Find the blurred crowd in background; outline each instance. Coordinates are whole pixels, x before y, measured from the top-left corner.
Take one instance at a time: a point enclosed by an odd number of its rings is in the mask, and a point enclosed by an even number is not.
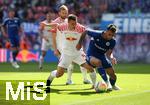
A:
[[[102,14],[107,13],[115,13],[113,14],[120,13],[137,14],[146,13],[150,13],[150,0],[0,0],[0,23],[2,23],[4,19],[8,17],[8,9],[10,8],[14,8],[16,13],[16,17],[19,17],[23,23],[26,23],[26,30],[36,30],[36,32],[26,32],[25,34],[26,36],[21,38],[21,45],[23,48],[30,49],[40,49],[41,42],[41,38],[38,32],[37,33],[38,29],[39,23],[40,22],[45,19],[45,14],[50,10],[53,15],[52,19],[55,19],[58,15],[58,9],[60,5],[65,4],[69,9],[69,13],[77,14],[79,22],[85,25],[100,24]],[[5,47],[6,39],[0,33],[0,47]],[[142,36],[143,40],[147,40],[147,37],[150,41],[150,37],[149,37],[147,36]],[[126,43],[128,46],[128,44],[132,46],[132,42],[130,43],[129,44],[127,40],[124,44]],[[123,37],[119,38],[121,39],[128,40],[127,38]],[[133,56],[134,54],[134,48],[133,46],[133,51],[129,50],[130,51],[129,53],[133,52]],[[124,48],[121,46],[124,46],[123,44],[121,45],[121,43],[118,47]],[[145,49],[147,46],[142,43],[141,45],[143,45]],[[34,25],[34,29],[30,28]],[[119,50],[121,51],[116,53],[122,53],[120,52],[124,50]],[[148,50],[143,49],[146,51]]]
[[[41,21],[45,17],[45,13],[50,10],[53,11],[54,15],[53,19],[54,18],[57,17],[57,13],[59,6],[63,4],[67,5],[69,9],[69,13],[73,13],[77,15],[81,23],[85,24],[98,23],[100,22],[101,16],[104,13],[149,13],[150,11],[150,0],[0,0],[0,19],[1,21],[5,18],[7,17],[8,9],[9,8],[15,8],[17,16],[24,21],[31,22],[37,22]]]

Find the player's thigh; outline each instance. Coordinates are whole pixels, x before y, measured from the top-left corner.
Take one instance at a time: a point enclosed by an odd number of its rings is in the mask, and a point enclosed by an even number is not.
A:
[[[94,67],[101,67],[102,65],[102,64],[101,60],[93,56],[87,56],[86,60],[88,64]]]
[[[105,69],[110,68],[112,68],[112,65],[109,59],[106,58],[106,56],[100,56],[100,59],[102,63],[102,67]]]
[[[10,37],[11,50],[18,50],[19,46],[19,39],[15,37],[11,38]]]
[[[73,62],[79,65],[81,65],[85,63],[86,63],[86,61],[82,55],[77,55],[79,56],[74,57]]]
[[[92,72],[94,71],[92,66],[88,65],[86,62],[85,58],[81,55],[78,56],[72,61],[79,65],[83,67],[89,71]]]
[[[65,54],[61,54],[61,58],[60,56],[58,67],[60,67],[66,69],[67,69],[72,62],[73,61],[73,57]]]

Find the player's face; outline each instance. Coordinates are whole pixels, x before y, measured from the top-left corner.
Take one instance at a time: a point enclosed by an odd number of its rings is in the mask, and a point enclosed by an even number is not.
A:
[[[66,19],[68,15],[68,10],[60,10],[59,14],[62,19]]]
[[[70,30],[74,30],[76,26],[76,21],[72,20],[69,20],[68,22],[69,28]]]
[[[115,35],[115,33],[110,30],[107,30],[105,33],[105,39],[107,40],[111,40]]]
[[[51,21],[51,14],[49,12],[46,16],[47,21]]]
[[[15,16],[15,12],[14,11],[10,11],[9,13],[9,17],[12,18]]]

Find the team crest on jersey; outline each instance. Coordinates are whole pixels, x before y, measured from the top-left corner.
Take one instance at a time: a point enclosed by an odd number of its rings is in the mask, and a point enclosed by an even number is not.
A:
[[[98,41],[99,41],[99,39],[95,39]]]
[[[110,46],[110,42],[106,42],[106,46]]]

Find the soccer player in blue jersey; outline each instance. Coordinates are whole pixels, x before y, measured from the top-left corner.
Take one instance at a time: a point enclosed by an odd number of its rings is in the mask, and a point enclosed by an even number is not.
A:
[[[4,19],[3,23],[1,28],[2,30],[3,35],[8,38],[11,44],[11,48],[12,52],[13,61],[11,61],[13,67],[18,68],[19,68],[19,66],[16,61],[16,57],[19,51],[19,32],[22,31],[20,24],[20,20],[19,19],[15,17],[15,11],[11,9],[12,10],[9,10],[8,14],[8,18]]]
[[[81,47],[82,42],[86,35],[86,34],[90,36],[91,38],[88,49],[87,54],[87,58],[86,60],[88,64],[95,68],[95,67],[100,68],[104,68],[106,72],[109,76],[110,77],[109,80],[112,87],[108,86],[109,90],[113,90],[112,89],[116,90],[120,90],[120,88],[119,87],[115,85],[117,78],[116,73],[115,75],[114,69],[111,64],[116,62],[116,59],[113,57],[111,57],[112,52],[116,44],[116,40],[114,39],[116,32],[116,28],[118,27],[114,26],[116,25],[110,24],[107,29],[106,31],[87,30],[87,31],[83,34],[82,35],[79,42],[76,47],[77,47],[78,51]],[[112,60],[112,63],[111,62]]]

